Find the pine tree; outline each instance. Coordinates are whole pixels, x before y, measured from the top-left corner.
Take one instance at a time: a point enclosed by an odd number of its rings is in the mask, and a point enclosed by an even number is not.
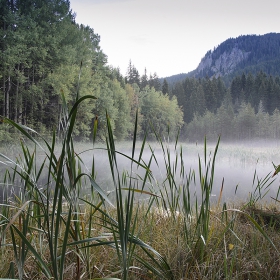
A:
[[[164,79],[162,87],[162,93],[165,94],[169,94],[169,87],[168,83],[166,79]]]
[[[161,85],[158,77],[156,72],[155,71],[153,75],[150,74],[150,77],[148,82],[150,87],[152,88],[153,87],[156,91],[160,91],[161,89]]]
[[[132,64],[131,60],[129,60],[129,64],[127,70],[127,72],[125,78],[125,82],[131,84],[133,83],[133,70],[134,66]]]
[[[147,71],[145,67],[144,72],[145,73],[141,76],[140,83],[140,90],[143,90],[148,84],[148,80]]]
[[[140,86],[140,76],[138,71],[132,63],[130,59],[129,64],[127,70],[126,78],[125,79],[126,83],[132,84],[135,83],[139,86]]]

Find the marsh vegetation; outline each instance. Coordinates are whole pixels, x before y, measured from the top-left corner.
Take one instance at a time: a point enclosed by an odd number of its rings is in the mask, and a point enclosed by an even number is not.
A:
[[[79,97],[69,113],[65,102],[63,120],[65,124],[62,138],[58,141],[54,132],[51,140],[44,140],[32,130],[5,118],[4,122],[15,127],[25,141],[21,141],[21,152],[14,158],[1,154],[2,162],[7,168],[3,177],[3,190],[10,190],[15,185],[21,187],[13,194],[4,191],[1,207],[1,260],[0,271],[1,277],[24,279],[114,279],[210,279],[275,279],[279,277],[279,222],[277,182],[265,169],[274,171],[271,161],[278,161],[279,153],[273,148],[268,152],[256,146],[241,146],[239,151],[231,146],[224,146],[218,138],[214,145],[208,145],[206,140],[201,144],[181,144],[177,141],[170,143],[155,132],[156,143],[150,143],[145,140],[137,141],[137,114],[132,142],[120,146],[115,142],[109,116],[107,116],[107,132],[104,146],[95,142],[97,132],[97,119],[93,126],[93,140],[90,148],[74,144],[72,137],[77,110],[82,101],[93,96]],[[240,164],[250,181],[241,181],[240,170],[234,174],[235,167]],[[261,204],[265,197],[271,198],[269,204]],[[243,194],[235,199],[232,194],[239,193],[241,188]],[[264,171],[264,178],[256,175]],[[261,170],[253,171],[260,166]]]
[[[183,81],[169,85],[166,80],[162,84],[156,73],[148,75],[146,68],[142,77],[130,60],[126,77],[122,76],[119,69],[107,65],[107,57],[100,47],[100,36],[90,27],[77,24],[68,0],[52,1],[42,0],[38,1],[0,1],[1,50],[0,75],[1,84],[0,111],[0,172],[1,176],[0,231],[0,277],[11,279],[177,279],[279,279],[279,221],[278,176],[280,159],[278,142],[269,147],[267,138],[279,139],[280,103],[280,77],[271,77],[262,72],[235,77],[226,88],[222,78],[187,78]],[[222,141],[246,139],[247,143],[230,144]],[[253,145],[252,138],[266,139]],[[183,133],[179,139],[178,129]]]

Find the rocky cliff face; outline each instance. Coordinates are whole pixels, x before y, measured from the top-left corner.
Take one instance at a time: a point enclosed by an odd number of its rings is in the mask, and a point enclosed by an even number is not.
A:
[[[212,78],[221,76],[228,85],[234,77],[243,73],[250,73],[255,75],[261,71],[272,76],[280,76],[280,33],[269,33],[262,35],[242,35],[236,38],[230,38],[223,42],[213,50],[207,52],[196,69],[186,74],[178,74],[167,78],[168,83],[173,83],[182,80],[186,77],[203,78],[207,77]]]
[[[218,58],[214,59],[213,56],[214,52],[208,52],[202,60],[196,70],[197,75],[199,75],[199,76],[203,73],[208,73],[211,77],[215,77],[222,76],[232,73],[236,68],[239,63],[247,59],[250,53],[251,52],[247,52],[243,51],[237,47],[233,47],[230,51],[224,51]]]

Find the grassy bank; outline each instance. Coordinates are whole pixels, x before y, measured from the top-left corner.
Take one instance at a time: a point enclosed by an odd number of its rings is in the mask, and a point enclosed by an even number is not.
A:
[[[185,222],[183,216],[179,216],[175,219],[165,213],[160,213],[150,210],[147,216],[146,210],[143,206],[139,211],[135,227],[138,234],[138,238],[144,241],[156,250],[168,263],[174,279],[279,279],[279,254],[263,234],[259,231],[245,214],[228,213],[227,218],[222,216],[222,209],[217,208],[212,210],[209,225],[210,233],[204,246],[203,255],[201,255],[196,243],[187,242],[185,235]],[[115,277],[122,278],[120,262],[115,246],[106,245],[84,248],[80,245],[79,249],[71,244],[75,239],[70,236],[64,263],[64,279],[77,279],[77,273],[81,279],[90,279],[106,277]],[[254,216],[265,232],[275,245],[279,245],[279,221],[274,217],[280,213],[274,209],[260,208],[243,209],[246,214]],[[135,256],[130,266],[128,279],[163,279],[136,259],[141,257],[153,265],[154,261],[139,247],[132,252]],[[109,242],[114,240],[112,232],[99,221],[104,219],[96,214],[92,220],[89,210],[85,210],[79,217],[80,223],[86,228],[90,220],[93,227],[92,236],[101,236]],[[29,251],[25,258],[23,279],[47,279],[33,254]],[[13,248],[6,246],[1,252],[1,276],[6,277],[9,272],[12,277],[11,264],[15,262]],[[50,245],[33,230],[32,243],[42,255],[45,263],[51,265],[52,260],[48,249]],[[111,216],[117,218],[117,213],[113,209],[109,210]],[[13,243],[8,233],[6,237],[6,243]],[[193,220],[188,224],[195,228],[197,222]],[[18,275],[16,265],[14,277]],[[21,240],[16,238],[19,246]],[[61,234],[60,239],[64,236]],[[90,244],[94,243],[93,239]]]
[[[95,142],[98,124],[96,119],[93,129],[90,169],[85,168],[80,147],[75,147],[72,136],[77,110],[84,99],[94,97],[86,96],[78,100],[69,112],[63,99],[64,113],[61,121],[65,127],[58,142],[55,132],[51,139],[47,141],[28,128],[19,125],[8,119],[3,120],[8,124],[16,128],[28,143],[21,141],[21,153],[14,159],[1,153],[2,163],[7,169],[3,178],[3,187],[10,192],[4,192],[0,218],[1,244],[0,277],[21,279],[175,279],[280,279],[279,262],[279,224],[278,201],[274,200],[268,206],[261,204],[262,198],[272,182],[271,175],[263,179],[255,178],[254,190],[245,201],[227,203],[222,200],[223,183],[214,204],[211,198],[215,175],[215,166],[220,140],[210,152],[205,139],[201,155],[197,159],[197,169],[190,169],[185,165],[182,147],[176,142],[171,145],[165,142],[155,133],[163,164],[160,164],[154,148],[144,140],[137,144],[137,115],[135,123],[135,130],[129,155],[116,148],[109,117],[107,117],[107,135],[105,147],[98,147]],[[101,163],[96,153],[101,150],[107,157],[106,165],[109,169],[105,176],[110,179],[113,187],[109,191],[100,186],[96,168]],[[152,167],[160,165],[161,180],[154,175]],[[119,166],[119,158],[125,158],[128,163],[124,171]],[[16,185],[20,188],[14,193],[9,191]],[[147,148],[151,151],[147,158],[144,153]],[[197,187],[194,193],[192,189],[193,183]]]

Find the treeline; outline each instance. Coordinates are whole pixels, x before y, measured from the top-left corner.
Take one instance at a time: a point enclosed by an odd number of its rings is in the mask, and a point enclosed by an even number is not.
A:
[[[66,0],[2,0],[0,4],[0,47],[1,51],[0,72],[1,93],[0,98],[0,115],[11,119],[21,124],[26,125],[42,133],[49,133],[54,129],[60,129],[61,107],[61,95],[64,95],[70,107],[75,100],[77,91],[80,97],[87,95],[93,95],[98,99],[84,102],[78,113],[75,134],[77,139],[86,139],[92,133],[93,119],[98,119],[98,129],[100,138],[104,136],[106,110],[110,116],[115,136],[119,140],[131,137],[134,125],[136,111],[139,110],[139,130],[142,136],[150,127],[150,122],[158,133],[164,133],[168,131],[168,126],[171,135],[175,135],[177,130],[183,125],[183,115],[177,103],[177,99],[161,92],[161,87],[156,74],[148,76],[138,81],[139,74],[133,72],[137,71],[130,61],[130,70],[126,77],[122,77],[119,70],[107,65],[107,58],[100,46],[100,37],[91,27],[76,24],[74,14],[70,9],[70,3]],[[0,124],[0,141],[9,139],[11,132],[5,125]]]
[[[261,103],[257,114],[250,103],[246,103],[242,102],[238,111],[234,113],[233,107],[225,103],[214,113],[207,110],[203,116],[195,115],[192,121],[188,124],[186,126],[184,130],[183,138],[191,141],[200,141],[205,136],[211,140],[216,140],[219,135],[222,140],[238,140],[262,138],[263,139],[280,139],[280,111],[276,108],[271,116],[266,112],[264,112]]]
[[[70,3],[66,0],[2,0],[0,4],[0,47],[1,51],[0,72],[0,115],[32,128],[41,133],[49,134],[53,129],[61,130],[61,96],[64,96],[70,107],[75,101],[77,92],[79,96],[92,95],[98,99],[84,102],[78,113],[74,132],[76,139],[85,140],[91,135],[94,120],[98,119],[99,138],[104,138],[106,126],[106,111],[110,117],[115,138],[119,140],[132,138],[136,111],[139,115],[138,130],[141,138],[146,133],[152,138],[151,130],[174,138],[181,127],[183,139],[197,140],[207,134],[214,138],[221,133],[223,138],[278,137],[278,127],[274,129],[280,108],[280,78],[269,76],[262,72],[255,74],[243,74],[235,77],[227,88],[222,78],[189,78],[171,85],[165,79],[161,82],[156,73],[148,74],[146,68],[141,76],[130,60],[126,75],[122,76],[119,69],[107,65],[107,58],[100,46],[100,37],[91,27],[76,24],[74,14],[70,9]],[[12,132],[5,124],[0,123],[0,141],[7,140],[12,137]]]
[[[257,75],[247,74],[243,74],[234,78],[231,83],[229,88],[225,87],[222,78],[204,79],[187,78],[183,81],[175,84],[171,92],[177,96],[179,104],[183,109],[185,125],[183,131],[183,137],[192,140],[202,139],[206,135],[210,138],[216,139],[219,134],[224,139],[246,139],[258,137],[265,138],[277,138],[280,136],[279,132],[280,120],[279,116],[280,104],[280,78],[269,76],[260,71]]]

